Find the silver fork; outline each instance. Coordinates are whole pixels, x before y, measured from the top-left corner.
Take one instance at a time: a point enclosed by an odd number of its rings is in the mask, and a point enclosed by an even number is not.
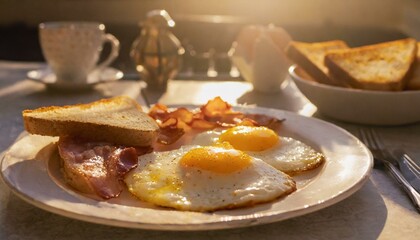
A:
[[[402,150],[400,149],[396,149],[392,152],[393,154],[395,160],[396,158],[398,165],[396,166],[398,166],[402,174],[404,175],[406,179],[417,192],[420,193],[420,166],[406,153]]]
[[[399,183],[410,198],[415,206],[418,212],[420,212],[420,195],[409,183],[404,177],[396,166],[392,162],[394,157],[390,153],[384,146],[382,142],[373,129],[359,129],[360,140],[369,148],[373,155],[375,160],[381,162],[398,183]]]

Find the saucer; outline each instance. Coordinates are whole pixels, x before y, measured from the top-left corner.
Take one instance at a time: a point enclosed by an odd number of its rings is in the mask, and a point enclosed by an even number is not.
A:
[[[59,90],[83,90],[92,88],[95,84],[115,81],[120,79],[123,77],[123,73],[119,70],[113,68],[107,67],[109,68],[102,69],[102,71],[96,70],[92,71],[88,76],[86,82],[71,82],[61,81],[57,82],[56,76],[49,67],[47,68],[30,71],[27,73],[27,77],[32,80],[45,84],[49,88]]]

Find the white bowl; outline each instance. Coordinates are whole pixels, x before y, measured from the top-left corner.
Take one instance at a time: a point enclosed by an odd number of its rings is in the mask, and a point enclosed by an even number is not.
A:
[[[289,73],[297,87],[306,97],[310,101],[315,105],[320,113],[335,119],[347,122],[354,123],[376,125],[399,125],[412,123],[420,121],[420,90],[411,90],[395,92],[377,91],[363,90],[339,87],[332,86],[319,83],[312,80],[308,76],[300,67],[294,65],[289,68]]]

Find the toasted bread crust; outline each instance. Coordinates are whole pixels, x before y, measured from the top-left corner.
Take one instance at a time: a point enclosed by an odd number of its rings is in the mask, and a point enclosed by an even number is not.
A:
[[[91,103],[66,106],[58,106],[44,107],[33,110],[23,110],[24,127],[29,133],[50,136],[75,136],[91,140],[99,141],[103,141],[130,146],[149,146],[156,141],[158,128],[156,122],[145,113],[141,111],[141,106],[137,104],[134,100],[127,97],[117,97],[109,99],[101,100]]]
[[[300,42],[294,41],[290,43],[286,50],[287,56],[301,67],[318,82],[331,85],[340,85],[342,84],[329,77],[328,70],[324,65],[324,57],[326,53],[330,50],[335,49],[346,49],[348,48],[347,44],[343,41],[339,40],[333,40],[333,41],[310,43]]]
[[[409,78],[416,57],[417,49],[416,40],[408,38],[406,39],[360,47],[351,49],[341,50],[333,50],[328,52],[325,57],[325,65],[329,68],[329,73],[333,78],[351,86],[355,88],[371,90],[396,91],[403,90]]]
[[[135,108],[139,110],[139,111],[143,111],[140,105],[138,104],[132,99],[128,97],[124,96],[118,96],[116,97],[105,99],[101,99],[93,102],[87,103],[78,104],[61,106],[52,106],[42,107],[32,110],[24,110],[23,113],[40,113],[45,112],[62,111],[66,109],[71,109],[88,110],[102,105],[108,107],[113,105],[116,106],[128,106],[131,108]]]

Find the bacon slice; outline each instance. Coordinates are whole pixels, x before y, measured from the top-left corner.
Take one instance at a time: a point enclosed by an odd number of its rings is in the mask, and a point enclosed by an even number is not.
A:
[[[158,137],[157,142],[163,144],[168,145],[172,144],[182,137],[185,133],[185,131],[181,128],[174,127],[168,126],[170,127],[161,128]]]
[[[207,104],[206,104],[201,107],[200,108],[201,112],[207,117],[219,116],[232,111],[231,108],[232,108],[231,105],[226,102],[219,97],[217,97],[213,99],[208,101]]]
[[[102,199],[107,199],[119,196],[123,188],[120,183],[126,173],[137,166],[138,158],[138,154],[143,154],[151,150],[146,148],[122,147],[113,145],[108,143],[96,142],[90,142],[71,137],[60,137],[58,144],[59,153],[62,159],[64,174],[68,183],[81,192],[98,194]]]
[[[274,130],[277,130],[285,119],[279,119],[263,114],[244,114],[244,118],[242,120],[243,122],[248,121],[252,121],[254,122],[254,126],[264,126]]]
[[[220,127],[233,127],[238,125],[257,126],[265,126],[275,130],[279,127],[282,121],[276,118],[262,114],[248,114],[233,110],[231,105],[218,96],[196,110],[189,110],[185,108],[178,108],[174,110],[171,110],[166,106],[162,104],[157,104],[152,107],[149,112],[149,116],[155,119],[161,129],[158,138],[158,143],[169,145],[174,143],[180,139],[184,134],[189,132],[192,130],[208,130]]]

